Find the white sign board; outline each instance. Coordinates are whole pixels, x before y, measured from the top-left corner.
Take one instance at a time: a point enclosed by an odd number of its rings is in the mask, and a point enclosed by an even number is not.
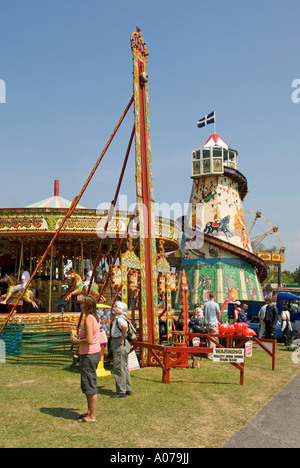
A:
[[[240,348],[215,348],[213,354],[213,360],[214,362],[225,363],[244,363],[244,355],[245,357],[244,349]]]
[[[129,371],[131,371],[135,370],[140,369],[140,367],[135,351],[129,353],[128,358],[128,365]]]
[[[246,343],[245,344],[245,357],[252,357],[253,353],[253,347],[252,342],[251,340]]]

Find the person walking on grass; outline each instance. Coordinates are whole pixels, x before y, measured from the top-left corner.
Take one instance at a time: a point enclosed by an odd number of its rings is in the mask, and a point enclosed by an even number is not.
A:
[[[204,310],[206,329],[207,334],[213,335],[218,334],[218,325],[221,314],[219,304],[215,302],[216,297],[216,293],[212,291],[209,295],[209,300],[204,306]],[[208,346],[213,349],[217,346],[214,343],[208,340]],[[211,353],[207,357],[212,358]]]
[[[100,335],[100,327],[95,298],[91,295],[83,298],[81,305],[82,312],[85,314],[85,319],[83,327],[80,330],[78,336],[71,337],[71,343],[79,345],[79,350],[81,365],[81,387],[82,391],[86,396],[88,408],[87,412],[79,417],[78,422],[96,422],[96,410],[98,395],[96,371],[101,358]]]

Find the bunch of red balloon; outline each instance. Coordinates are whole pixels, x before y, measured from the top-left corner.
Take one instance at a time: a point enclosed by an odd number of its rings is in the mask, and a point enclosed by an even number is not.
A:
[[[247,336],[256,336],[256,332],[249,327],[247,323],[240,322],[240,323],[236,322],[235,324],[219,323],[219,334],[222,335],[228,335]]]

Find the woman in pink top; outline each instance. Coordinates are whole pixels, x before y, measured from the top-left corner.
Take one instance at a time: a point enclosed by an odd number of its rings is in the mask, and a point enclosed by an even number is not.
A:
[[[98,390],[97,389],[97,378],[96,371],[101,358],[100,335],[100,329],[99,318],[97,313],[96,302],[93,296],[90,295],[82,299],[81,308],[85,316],[85,321],[83,326],[79,332],[78,336],[71,337],[71,342],[74,344],[79,344],[79,351],[81,358],[81,388],[87,399],[88,411],[79,417],[78,422],[96,422],[96,410]]]

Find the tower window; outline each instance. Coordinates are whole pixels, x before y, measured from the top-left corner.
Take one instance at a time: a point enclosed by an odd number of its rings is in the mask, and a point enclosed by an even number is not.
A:
[[[222,156],[222,150],[216,150],[216,148],[213,152],[213,156],[219,158],[223,157]]]

